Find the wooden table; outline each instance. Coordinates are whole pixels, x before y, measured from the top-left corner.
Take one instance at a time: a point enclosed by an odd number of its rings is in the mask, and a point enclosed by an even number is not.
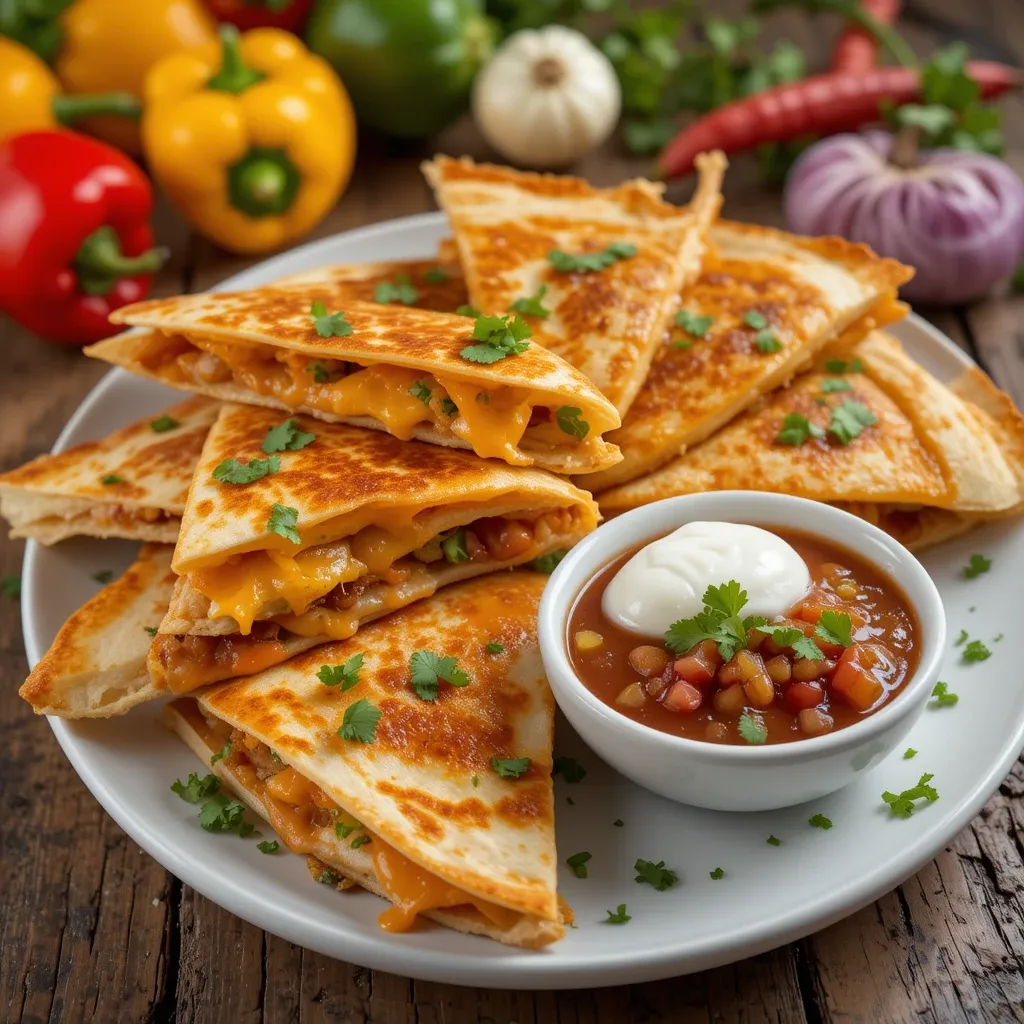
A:
[[[713,1021],[921,1021],[1024,1021],[1024,762],[1018,765],[974,822],[934,862],[872,906],[804,940],[731,966],[659,983],[566,993],[487,991],[421,982],[345,964],[299,948],[238,920],[174,878],[125,836],[88,793],[61,753],[48,727],[14,693],[27,672],[17,604],[0,597],[0,916],[0,1021],[220,1021],[286,1024],[326,1021],[426,1024]],[[106,369],[73,351],[44,346],[7,321],[0,324],[5,369],[0,382],[0,468],[7,469],[49,449],[62,425]],[[432,199],[416,168],[422,153],[390,153],[368,141],[348,193],[316,234],[320,236],[432,208]],[[1024,298],[997,297],[968,308],[922,312],[974,356],[1024,408]],[[202,290],[246,265],[197,238],[167,209],[158,211],[158,236],[175,254],[159,280],[159,293]],[[918,0],[924,12],[968,23],[1024,56],[1024,13],[1019,0]],[[726,212],[732,218],[780,224],[779,198],[755,180],[749,161],[738,160],[728,180]],[[609,184],[645,170],[611,147],[583,162],[577,170],[598,184]],[[835,24],[785,16],[772,26],[813,53],[823,52]],[[1024,173],[1024,100],[1006,103],[1009,161]],[[487,156],[468,124],[459,124],[437,142],[442,151]],[[0,575],[19,572],[23,545],[0,541]],[[935,44],[934,33],[905,31],[924,50]],[[685,199],[685,185],[672,198]]]

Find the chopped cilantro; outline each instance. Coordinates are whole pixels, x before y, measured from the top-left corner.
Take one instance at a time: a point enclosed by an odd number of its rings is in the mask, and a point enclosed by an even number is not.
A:
[[[332,869],[325,867],[317,877],[317,881],[322,884],[333,887],[337,886],[341,880],[340,875]]]
[[[478,315],[474,323],[473,338],[479,343],[462,349],[460,355],[470,362],[490,364],[510,356],[522,353],[530,346],[527,340],[533,334],[528,324],[518,316],[488,316]]]
[[[455,402],[447,397],[441,398],[440,407],[442,413],[447,416],[454,416],[458,412],[458,408]]]
[[[739,717],[737,729],[740,735],[746,742],[755,745],[761,745],[765,743],[767,738],[767,730],[762,717],[758,714],[745,711]]]
[[[329,370],[324,362],[320,361],[315,361],[307,365],[307,372],[311,373],[315,383],[331,383],[339,379],[343,374],[342,369]]]
[[[834,377],[825,378],[821,381],[820,388],[823,393],[830,393],[843,392],[852,390],[852,384],[848,381],[842,378]]]
[[[318,300],[311,303],[310,314],[316,333],[321,337],[344,337],[352,334],[352,326],[345,318],[344,312],[328,313],[324,302]]]
[[[181,424],[169,415],[165,414],[150,422],[150,426],[153,431],[157,433],[167,432],[177,427]]]
[[[417,381],[408,389],[408,393],[428,406],[431,404],[433,391],[424,381]]]
[[[347,839],[352,832],[359,830],[362,826],[357,822],[350,825],[339,821],[335,823],[335,832],[338,837],[342,839]]]
[[[269,841],[265,840],[257,843],[257,849],[262,853],[268,855],[276,854],[280,848],[280,843],[276,840]]]
[[[19,599],[21,595],[22,585],[21,577],[17,575],[6,575],[0,579],[0,594],[7,598],[14,600]]]
[[[1001,641],[1004,637],[1004,633],[1000,633],[993,637],[993,642],[997,642]]]
[[[759,311],[755,309],[749,309],[742,316],[742,320],[744,324],[757,330],[765,329],[768,325],[768,322],[765,316]]]
[[[532,296],[518,298],[509,306],[510,311],[520,314],[547,318],[552,311],[543,306],[542,301],[547,291],[547,285],[541,285],[536,293]]]
[[[828,372],[837,374],[852,373],[860,373],[864,372],[864,365],[860,359],[856,358],[848,362],[841,359],[827,359],[824,364],[825,368]]]
[[[776,846],[776,847],[781,845],[781,840],[777,837],[772,834],[767,837],[766,843],[769,845]]]
[[[213,479],[222,483],[234,485],[246,485],[278,472],[280,468],[280,460],[278,456],[273,455],[266,459],[251,459],[245,464],[232,457],[221,462],[214,470],[212,474]]]
[[[364,845],[371,843],[371,837],[365,833],[361,833],[355,837],[349,845],[353,849],[357,849]]]
[[[228,740],[220,750],[212,755],[209,762],[211,766],[229,756],[233,745]]]
[[[598,272],[609,267],[619,260],[630,258],[636,255],[637,249],[635,245],[625,242],[613,242],[603,250],[593,253],[570,254],[556,249],[548,252],[548,260],[557,271],[562,272],[583,273]]]
[[[624,823],[622,819],[616,819],[613,823],[613,827],[624,827]]]
[[[677,350],[688,350],[694,347],[694,342],[690,340],[675,339],[670,342],[671,347]]]
[[[298,510],[292,507],[288,507],[275,503],[272,507],[266,527],[268,531],[279,535],[297,545],[301,543],[301,537],[297,530]]]
[[[725,873],[721,867],[717,867],[709,872],[710,878],[713,880],[719,880],[724,877]]]
[[[441,545],[442,552],[446,561],[451,564],[457,564],[469,560],[470,556],[467,547],[465,528],[460,527],[442,540]]]
[[[449,274],[439,267],[433,267],[424,272],[423,277],[426,282],[435,284],[444,283],[449,279]]]
[[[766,354],[774,353],[782,350],[783,346],[774,333],[769,328],[765,328],[757,332],[755,340],[756,346],[761,353]]]
[[[494,641],[489,641],[486,645],[486,650],[488,654],[494,655],[498,655],[504,652],[504,646],[500,642]]]
[[[822,614],[815,628],[815,635],[821,638],[828,643],[840,645],[847,649],[853,645],[851,617],[846,613],[837,613],[827,608]]]
[[[903,759],[912,759],[919,752],[913,748],[907,748],[903,754]]]
[[[374,293],[374,301],[383,304],[401,304],[409,306],[415,304],[419,297],[419,291],[411,283],[409,276],[403,273],[398,273],[394,282],[382,281],[376,285]]]
[[[267,431],[262,444],[263,453],[270,454],[285,451],[293,451],[303,449],[315,440],[315,434],[302,431],[294,418],[291,418]]]
[[[607,915],[604,923],[617,924],[624,924],[631,920],[631,916],[626,913],[627,904],[623,903],[618,905],[616,911],[606,911]]]
[[[148,627],[143,627],[148,634],[151,638],[155,638],[158,633],[158,627],[146,626]]]
[[[792,647],[796,654],[809,660],[824,660],[824,655],[812,637],[806,637],[801,630],[795,627],[779,626],[765,623],[753,626],[760,632],[770,636],[776,644],[786,647]]]
[[[94,580],[102,585],[110,584],[114,577],[114,573],[110,570],[103,570],[92,574],[93,581]]]
[[[805,415],[798,413],[790,413],[784,417],[781,430],[775,438],[776,443],[793,446],[800,446],[812,438],[821,438],[825,437],[825,431],[808,419]]]
[[[954,646],[957,647],[962,646],[969,638],[968,630],[962,629],[954,642]]]
[[[342,664],[338,665],[321,665],[317,675],[318,679],[326,686],[340,686],[340,691],[344,692],[352,688],[358,683],[360,670],[363,664],[364,654],[360,652],[353,655]]]
[[[555,568],[565,556],[567,552],[561,549],[546,553],[532,560],[529,564],[532,569],[538,572],[549,574],[553,572]]]
[[[413,653],[409,662],[409,669],[412,686],[420,699],[434,701],[438,699],[439,682],[443,680],[456,687],[462,687],[470,684],[470,678],[463,670],[457,667],[457,658],[450,656],[441,656],[428,650],[418,650]]]
[[[572,757],[555,756],[553,761],[552,776],[561,774],[567,783],[580,783],[587,774],[587,769]]]
[[[246,806],[239,800],[230,798],[222,792],[217,792],[202,805],[198,817],[200,826],[205,830],[211,832],[236,832],[240,837],[245,838],[253,833],[255,827],[244,819]]]
[[[710,315],[702,315],[694,314],[686,310],[679,310],[675,316],[675,322],[682,330],[693,338],[706,339],[708,333],[714,322],[714,317]]]
[[[481,316],[481,312],[474,306],[468,304],[464,304],[457,307],[456,313],[459,315],[472,318],[477,318]]]
[[[993,562],[984,555],[978,554],[971,555],[968,563],[963,570],[963,577],[970,579],[975,578],[989,571]]]
[[[807,820],[809,825],[825,830],[830,830],[833,826],[833,822],[827,817],[819,813],[817,813]]]
[[[589,852],[583,851],[567,857],[566,862],[577,878],[586,879],[588,876],[588,870],[586,865],[592,856]]]
[[[491,767],[501,778],[518,778],[524,774],[529,768],[531,760],[527,757],[499,760],[496,756],[492,756],[491,761]]]
[[[964,648],[962,654],[963,661],[970,663],[983,661],[989,658],[992,652],[981,640],[971,640]]]
[[[891,812],[894,816],[908,818],[914,813],[916,800],[923,799],[930,803],[935,802],[939,797],[937,790],[929,784],[934,777],[933,774],[925,773],[920,778],[916,786],[902,791],[898,794],[887,791],[883,792],[882,799],[888,805]]]
[[[338,729],[338,734],[342,739],[366,743],[374,742],[377,724],[382,715],[379,709],[363,697],[346,708],[343,718],[342,726]]]
[[[671,624],[665,635],[665,644],[677,654],[684,654],[706,638],[714,640],[723,659],[727,661],[738,651],[747,647],[747,630],[765,625],[765,620],[757,617],[741,618],[739,613],[747,602],[747,593],[740,588],[739,583],[734,580],[719,586],[709,586],[703,595],[704,610],[692,619],[679,620]]]
[[[810,637],[801,636],[792,645],[795,654],[810,661],[824,660],[824,655],[814,638]]]
[[[474,788],[479,787],[480,781],[478,774],[471,777],[471,782]]]
[[[579,407],[561,406],[556,410],[556,422],[561,431],[580,440],[584,439],[590,431],[589,423],[582,419],[582,411]]]
[[[636,873],[635,879],[636,883],[648,884],[658,891],[665,891],[677,883],[678,877],[676,873],[670,869],[665,868],[665,861],[654,862],[641,859],[637,859],[634,866]]]
[[[865,406],[859,402],[848,400],[838,406],[832,408],[832,416],[828,431],[840,444],[845,446],[852,440],[859,436],[863,429],[877,424],[878,418]]]
[[[959,698],[957,694],[949,692],[947,683],[942,681],[938,681],[933,689],[932,696],[935,700],[929,705],[935,707],[942,707],[953,706],[958,702]]]
[[[208,774],[201,779],[196,772],[191,772],[185,784],[176,779],[169,788],[182,799],[190,803],[195,804],[218,792],[220,788],[220,780],[216,775]]]
[[[116,474],[107,474],[101,478],[101,484],[108,486],[113,485],[126,483],[126,480]]]

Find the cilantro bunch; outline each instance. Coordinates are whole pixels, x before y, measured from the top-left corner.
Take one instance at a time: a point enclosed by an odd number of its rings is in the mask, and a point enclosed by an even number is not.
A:
[[[468,361],[483,364],[492,364],[508,356],[522,354],[529,346],[527,339],[533,335],[528,324],[518,316],[492,316],[478,315],[474,322],[473,339],[478,343],[461,349],[460,355]]]

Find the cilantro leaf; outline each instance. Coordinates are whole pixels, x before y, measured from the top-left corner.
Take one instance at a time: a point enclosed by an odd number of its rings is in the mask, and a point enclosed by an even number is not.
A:
[[[836,377],[830,377],[828,378],[823,378],[820,384],[820,388],[823,393],[832,393],[848,391],[853,389],[852,383],[842,378]]]
[[[232,457],[221,462],[214,470],[212,474],[213,479],[219,482],[232,485],[244,485],[252,483],[278,472],[280,468],[279,456],[273,455],[266,459],[251,459],[245,464]]]
[[[335,823],[335,835],[342,839],[346,839],[353,832],[363,827],[357,822],[350,825],[339,821]]]
[[[304,448],[315,440],[315,434],[302,431],[294,418],[291,418],[267,431],[262,444],[263,453],[270,454],[285,451],[296,451]]]
[[[107,474],[101,478],[101,484],[108,486],[112,485],[123,484],[127,482],[125,479],[115,474]]]
[[[442,413],[447,416],[454,416],[458,412],[458,408],[455,402],[447,397],[441,398],[440,407]]]
[[[615,912],[610,911],[606,911],[607,917],[603,923],[616,924],[624,924],[631,920],[631,916],[626,913],[627,904],[623,903],[618,905]]]
[[[755,344],[759,351],[764,354],[771,354],[782,350],[783,346],[774,333],[768,328],[760,329],[755,338]]]
[[[840,645],[846,648],[852,647],[853,642],[851,617],[846,613],[837,613],[827,608],[822,613],[814,631],[816,636],[820,637],[828,643]]]
[[[343,369],[328,369],[327,365],[322,361],[315,361],[307,365],[307,372],[311,373],[315,383],[332,383],[341,378],[344,374]]]
[[[486,650],[488,654],[494,655],[498,655],[503,653],[505,649],[502,643],[495,641],[491,641],[486,644]]]
[[[322,665],[317,674],[318,679],[326,686],[333,686],[340,685],[340,691],[344,692],[354,687],[359,682],[359,675],[365,655],[359,651],[340,665]]]
[[[220,788],[220,780],[216,775],[208,774],[201,779],[196,772],[190,772],[186,783],[176,780],[171,784],[170,789],[182,799],[189,803],[196,804],[202,800],[218,792]]]
[[[957,694],[948,691],[948,683],[939,680],[933,689],[932,696],[935,700],[930,706],[938,707],[953,706],[958,702],[959,698]]]
[[[470,678],[463,670],[457,667],[457,659],[452,656],[441,656],[428,650],[418,650],[411,655],[409,663],[410,678],[413,687],[420,699],[433,701],[438,699],[439,682],[443,680],[456,687],[469,686]]]
[[[924,773],[916,785],[897,794],[887,791],[883,792],[882,799],[889,807],[892,814],[897,817],[908,818],[915,812],[915,801],[923,799],[929,803],[935,802],[939,797],[937,790],[929,784],[934,777],[934,774]]]
[[[155,638],[158,633],[158,627],[145,626],[147,627],[143,627],[148,634],[151,638]]]
[[[551,311],[542,305],[542,301],[548,289],[546,285],[542,284],[533,296],[517,298],[509,308],[511,312],[545,318],[550,315]]]
[[[371,838],[367,833],[362,833],[353,838],[353,839],[349,845],[351,849],[357,849],[364,845],[371,843]]]
[[[781,430],[775,439],[776,443],[793,446],[800,446],[812,438],[819,439],[825,437],[825,431],[812,422],[805,415],[798,413],[790,413],[784,417]]]
[[[219,792],[201,806],[198,818],[200,826],[206,831],[215,832],[235,832],[242,838],[252,834],[255,827],[244,819],[245,805],[239,800],[230,798]]]
[[[694,342],[690,340],[676,339],[670,342],[671,348],[678,350],[688,350],[694,348]]]
[[[709,872],[710,878],[713,880],[719,880],[725,876],[725,871],[721,867],[717,867]]]
[[[449,274],[439,267],[436,267],[426,270],[423,275],[424,281],[434,284],[445,283],[449,278]]]
[[[694,314],[686,310],[679,310],[675,316],[675,322],[682,330],[693,338],[706,339],[709,331],[714,323],[714,317],[710,315],[704,315]]]
[[[637,859],[634,865],[634,870],[636,871],[635,882],[650,885],[657,891],[664,891],[670,888],[678,882],[678,875],[670,869],[665,868],[665,864],[663,860],[656,863],[642,859]]]
[[[566,273],[586,273],[599,272],[609,267],[619,260],[630,258],[636,255],[637,246],[626,242],[613,242],[603,250],[592,253],[571,254],[555,249],[548,252],[548,259],[556,271]]]
[[[531,760],[527,757],[499,760],[496,756],[492,756],[491,761],[491,767],[501,778],[519,778],[529,769]]]
[[[983,661],[989,658],[992,652],[981,640],[971,640],[964,648],[962,654],[963,661],[970,663]]]
[[[376,285],[374,293],[374,302],[382,304],[401,304],[409,306],[415,304],[419,298],[419,291],[411,283],[409,276],[403,273],[398,273],[393,283],[389,281],[381,281]]]
[[[280,843],[276,840],[269,841],[265,840],[257,843],[257,849],[262,853],[268,855],[276,854],[280,848]]]
[[[827,817],[819,813],[817,813],[808,819],[808,824],[814,827],[820,828],[823,830],[830,830],[833,826],[833,822]]]
[[[374,742],[377,724],[382,715],[381,711],[366,699],[362,698],[347,707],[344,713],[342,726],[338,730],[339,737],[346,740],[367,743]]]
[[[508,356],[520,354],[530,346],[527,340],[533,334],[528,324],[517,316],[488,316],[478,315],[474,324],[473,339],[480,343],[462,349],[460,355],[469,361],[486,364],[494,363]]]
[[[325,867],[316,878],[317,882],[331,887],[335,887],[340,883],[341,879],[340,875],[332,869]]]
[[[762,330],[768,327],[768,322],[765,316],[758,310],[753,309],[745,311],[742,316],[742,320],[744,324],[757,330]]]
[[[292,507],[288,507],[275,503],[272,507],[266,527],[268,531],[279,535],[297,545],[301,543],[301,537],[297,530],[298,510]]]
[[[110,570],[103,570],[92,574],[93,581],[94,580],[102,585],[107,585],[114,579],[114,573]]]
[[[767,739],[767,729],[760,714],[744,711],[739,718],[737,727],[740,735],[747,743],[754,745],[763,745]]]
[[[474,318],[478,318],[483,314],[474,306],[468,304],[464,304],[457,307],[456,313],[459,315]]]
[[[457,564],[469,560],[470,556],[468,551],[465,528],[459,527],[448,536],[443,539],[441,543],[442,552],[446,561],[451,564]]]
[[[876,425],[879,419],[865,406],[859,402],[848,400],[838,406],[832,408],[832,416],[828,431],[840,444],[845,446],[861,434],[864,428]]]
[[[17,575],[6,575],[0,579],[0,592],[3,596],[13,600],[19,599],[21,595],[22,585],[21,577]]]
[[[474,788],[478,788],[480,783],[479,775],[475,775],[471,777],[471,782]]]
[[[735,616],[746,606],[748,598],[747,594],[736,580],[731,580],[727,583],[717,586],[708,586],[703,596],[704,607],[727,616]]]
[[[587,769],[572,757],[555,756],[553,760],[552,777],[561,774],[567,783],[580,783],[587,774]]]
[[[963,645],[969,638],[968,630],[962,629],[954,642],[954,646],[958,647]]]
[[[992,560],[980,554],[971,555],[967,566],[963,567],[963,577],[970,579],[976,578],[990,570],[992,564]]]
[[[588,870],[586,866],[592,855],[588,852],[582,851],[566,858],[566,862],[577,878],[584,879],[588,878]]]
[[[579,407],[561,406],[556,410],[556,422],[561,431],[582,441],[588,435],[590,428],[588,423],[582,419],[582,411]]]
[[[220,750],[212,755],[209,762],[211,766],[229,756],[233,745],[228,740]]]
[[[917,754],[917,750],[913,748],[908,747],[903,754],[903,759],[912,759]]]
[[[538,572],[549,574],[553,572],[555,568],[566,555],[568,551],[561,549],[543,554],[532,560],[529,564],[532,569]]]
[[[792,646],[795,654],[805,659],[812,661],[824,660],[824,655],[820,648],[813,637],[809,637],[801,636]]]
[[[776,847],[781,845],[781,840],[774,835],[770,835],[765,842],[769,845],[776,846]]]
[[[691,619],[677,621],[671,624],[664,637],[666,644],[675,654],[683,655],[705,639],[718,640],[721,618],[705,610]]]
[[[345,318],[344,312],[328,313],[324,302],[318,300],[311,303],[310,314],[316,333],[321,337],[344,337],[352,334],[352,326]]]
[[[431,403],[433,391],[425,382],[418,380],[408,390],[408,394],[419,400],[429,407]]]
[[[150,422],[150,426],[154,433],[159,433],[167,432],[174,429],[180,425],[179,421],[166,414],[164,414]]]

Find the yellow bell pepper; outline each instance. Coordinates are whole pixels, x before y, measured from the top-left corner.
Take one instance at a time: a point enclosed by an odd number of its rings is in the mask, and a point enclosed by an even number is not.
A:
[[[87,115],[102,113],[117,114],[138,120],[142,106],[130,93],[116,92],[95,95],[73,96],[61,95],[60,84],[47,65],[35,53],[6,37],[0,35],[0,142],[15,135],[31,131],[56,129],[70,124]]]
[[[324,60],[309,53],[294,35],[271,28],[255,29],[240,36],[232,25],[221,26],[221,49],[211,46],[182,52],[159,61],[147,77],[144,90],[143,141],[149,168],[173,204],[205,236],[234,253],[255,254],[284,246],[312,229],[333,206],[350,176],[355,154],[355,123],[350,101],[340,81]]]
[[[146,74],[159,59],[183,49],[213,43],[216,39],[216,22],[198,0],[75,0],[59,17],[62,41],[53,67],[67,94],[86,94],[125,91],[140,99]],[[96,117],[83,122],[83,129],[133,153],[141,152],[138,124],[120,118]]]

